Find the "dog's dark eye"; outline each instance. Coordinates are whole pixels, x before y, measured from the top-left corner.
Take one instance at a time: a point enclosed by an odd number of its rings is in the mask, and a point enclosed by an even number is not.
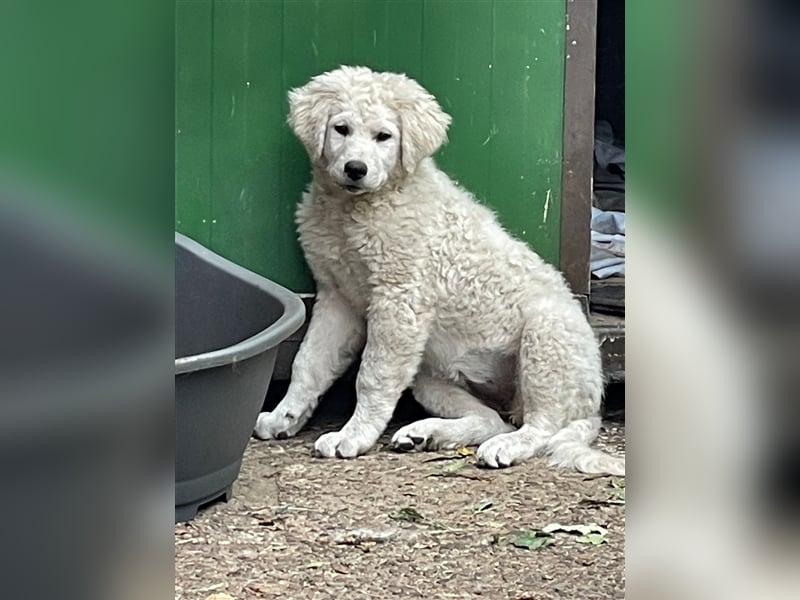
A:
[[[350,132],[350,130],[348,126],[344,125],[336,125],[334,128],[336,132],[343,136],[347,136]]]
[[[390,133],[386,132],[379,132],[376,136],[376,138],[375,138],[378,142],[382,142],[387,140],[391,138],[392,137]]]

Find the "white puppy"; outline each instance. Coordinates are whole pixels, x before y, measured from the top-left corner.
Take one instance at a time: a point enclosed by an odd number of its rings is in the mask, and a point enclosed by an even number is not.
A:
[[[289,123],[306,148],[313,166],[313,180],[296,211],[300,242],[318,287],[312,320],[295,360],[289,392],[273,412],[259,415],[254,434],[263,439],[282,439],[296,434],[312,414],[321,396],[364,349],[357,379],[357,408],[342,430],[321,435],[314,446],[317,456],[351,458],[369,451],[385,430],[403,390],[411,386],[416,398],[433,416],[397,430],[391,444],[398,450],[455,448],[461,445],[478,445],[477,458],[488,467],[505,467],[544,453],[553,463],[591,473],[624,474],[624,461],[588,448],[600,426],[599,410],[603,388],[599,348],[585,316],[559,272],[501,228],[494,215],[437,168],[430,156],[444,143],[450,120],[433,97],[416,82],[400,74],[374,72],[364,67],[345,67],[320,75],[289,93]]]

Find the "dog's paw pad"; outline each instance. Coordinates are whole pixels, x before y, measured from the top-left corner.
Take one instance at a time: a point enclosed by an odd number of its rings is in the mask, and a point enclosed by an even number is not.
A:
[[[405,435],[401,430],[394,435],[390,443],[391,448],[397,451],[404,452],[408,452],[416,450],[422,450],[427,449],[430,441],[426,438],[418,435]]]
[[[398,451],[429,450],[445,449],[449,445],[455,448],[458,444],[450,445],[451,440],[441,435],[440,419],[425,419],[425,420],[414,422],[399,429],[392,438],[390,446]]]
[[[396,440],[392,440],[390,447],[396,451],[405,452],[412,451],[415,447],[415,443],[412,439],[408,438],[401,438]]]

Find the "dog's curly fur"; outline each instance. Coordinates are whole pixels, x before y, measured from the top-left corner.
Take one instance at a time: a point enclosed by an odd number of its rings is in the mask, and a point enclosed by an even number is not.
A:
[[[273,412],[260,414],[254,431],[260,439],[281,439],[296,434],[310,417],[322,395],[364,349],[357,381],[357,408],[341,431],[324,434],[314,444],[317,456],[351,458],[368,451],[384,431],[404,388],[411,387],[417,400],[434,416],[406,426],[395,433],[391,443],[398,450],[445,448],[476,444],[478,461],[491,468],[515,464],[541,453],[549,456],[551,463],[594,473],[624,474],[624,461],[588,448],[598,431],[603,382],[598,344],[583,312],[559,272],[500,227],[494,215],[437,168],[430,156],[445,142],[450,119],[430,94],[406,75],[375,72],[363,67],[345,67],[314,77],[306,86],[290,91],[289,123],[311,157],[314,179],[296,211],[300,242],[319,289],[309,329],[294,362],[292,380],[286,396]]]

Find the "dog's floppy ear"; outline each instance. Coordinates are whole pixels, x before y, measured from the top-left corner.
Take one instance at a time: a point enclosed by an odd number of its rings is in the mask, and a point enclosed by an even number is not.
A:
[[[328,122],[332,114],[337,92],[325,83],[324,75],[313,79],[303,87],[290,90],[288,95],[289,103],[289,111],[288,122],[294,132],[303,144],[312,160],[322,157]]]
[[[434,97],[415,81],[401,75],[402,79],[395,88],[397,108],[401,123],[401,164],[408,173],[413,172],[420,160],[433,154],[447,141],[447,130],[451,122],[451,117],[445,113]]]

